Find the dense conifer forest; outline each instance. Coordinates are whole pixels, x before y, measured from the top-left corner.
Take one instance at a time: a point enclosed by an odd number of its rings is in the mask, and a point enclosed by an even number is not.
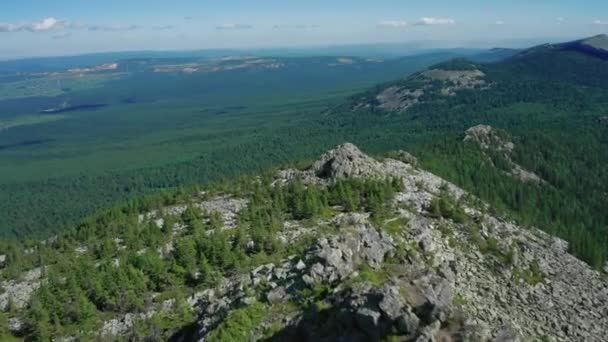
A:
[[[420,103],[403,112],[389,112],[376,108],[353,110],[353,105],[364,100],[373,103],[375,94],[388,85],[381,85],[328,110],[312,110],[294,127],[288,125],[257,131],[255,139],[216,148],[203,154],[196,160],[162,167],[119,172],[105,175],[84,175],[25,185],[2,185],[3,192],[12,196],[1,201],[6,218],[16,228],[13,233],[23,236],[47,236],[74,224],[91,212],[161,190],[174,191],[181,187],[229,179],[308,159],[339,143],[350,141],[373,153],[380,154],[399,149],[409,150],[430,170],[465,188],[500,209],[515,215],[523,224],[537,226],[570,240],[572,251],[597,268],[604,264],[608,250],[606,238],[608,219],[605,209],[608,182],[607,125],[600,119],[606,115],[608,92],[606,60],[576,51],[539,47],[498,63],[480,64],[459,60],[434,66],[439,69],[458,70],[477,68],[485,73],[490,86],[486,89],[468,89],[459,91],[457,96],[439,96],[427,91]],[[463,142],[463,131],[476,124],[488,124],[504,130],[513,137],[516,145],[514,160],[548,181],[543,185],[526,184],[504,175],[498,168],[489,166],[479,148]],[[412,85],[410,78],[388,84]],[[19,209],[12,206],[16,202],[22,204]]]

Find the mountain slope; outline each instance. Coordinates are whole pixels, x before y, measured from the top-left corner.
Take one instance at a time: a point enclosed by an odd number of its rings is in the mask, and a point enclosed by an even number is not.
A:
[[[101,215],[64,234],[24,250],[15,245],[4,259],[2,303],[9,329],[35,340],[63,337],[81,339],[123,340],[152,339],[227,341],[232,340],[367,340],[395,338],[407,341],[460,340],[483,341],[556,340],[602,341],[607,327],[608,285],[602,275],[568,253],[568,243],[535,229],[524,229],[507,219],[493,215],[490,207],[456,186],[416,166],[416,159],[403,151],[380,161],[367,156],[352,144],[344,144],[325,154],[305,170],[288,169],[266,176],[247,179],[188,194],[176,194],[140,207],[130,206]]]
[[[460,59],[440,64],[406,78],[383,84],[351,98],[343,105],[335,108],[330,114],[344,126],[352,125],[375,134],[374,138],[355,140],[361,144],[377,145],[390,141],[417,153],[431,170],[462,186],[498,207],[508,210],[524,223],[534,225],[571,241],[573,252],[598,269],[603,268],[608,252],[608,216],[604,211],[608,180],[606,126],[600,124],[608,106],[608,60],[582,49],[573,49],[589,39],[576,42],[535,47],[498,63],[482,64]],[[510,157],[511,162],[547,181],[537,186],[523,185],[499,176],[484,164],[488,154],[480,150],[475,151],[463,141],[463,133],[472,126],[487,125],[506,131],[519,142]],[[600,37],[592,40],[595,45],[606,38]]]
[[[605,59],[608,58],[608,35],[602,34],[596,36],[585,39],[569,44],[565,44],[565,48],[574,49],[579,49],[582,51]]]

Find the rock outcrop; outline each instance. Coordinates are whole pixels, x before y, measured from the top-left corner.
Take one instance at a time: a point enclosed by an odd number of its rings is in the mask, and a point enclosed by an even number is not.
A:
[[[373,177],[382,175],[384,170],[379,162],[364,154],[353,144],[347,143],[337,147],[337,148],[328,152],[312,165],[312,171],[316,177],[327,179],[359,177]]]
[[[349,212],[338,206],[314,219],[300,220],[291,217],[276,229],[276,239],[287,251],[291,245],[301,245],[297,253],[258,259],[244,269],[238,268],[222,274],[214,283],[191,288],[184,305],[196,313],[196,322],[174,336],[175,341],[206,340],[237,312],[241,320],[247,308],[262,307],[251,327],[245,332],[247,340],[344,341],[369,341],[394,338],[410,341],[605,341],[608,328],[608,283],[604,276],[570,254],[567,243],[534,228],[523,228],[505,218],[489,214],[489,206],[452,184],[417,167],[415,158],[403,151],[381,161],[370,157],[351,144],[344,144],[325,154],[307,170],[283,170],[275,176],[274,187],[302,178],[305,186],[330,187],[340,178],[356,178],[397,181],[396,192],[385,205],[385,215],[380,218],[369,212]],[[153,319],[156,314],[177,310],[177,299],[162,297],[156,304],[133,312],[110,315],[94,336],[107,340],[127,338],[139,322]],[[229,234],[235,228],[241,211],[254,202],[228,194],[213,196],[199,194],[190,204],[202,211],[219,213],[223,226],[213,228]],[[0,304],[5,311],[11,302],[18,310],[28,305],[29,297],[42,283],[42,269],[35,269],[17,280],[3,282]],[[479,126],[467,131],[467,140],[507,154],[514,146],[488,126]],[[187,207],[180,204],[140,215],[140,220],[165,226],[157,220],[183,214]],[[11,330],[18,332],[28,328],[20,317],[14,315],[8,322]],[[173,240],[189,228],[178,225],[166,233]],[[83,248],[73,256],[81,257],[91,251]],[[169,257],[173,251],[159,251],[161,258]],[[436,210],[438,200],[450,210]],[[125,243],[117,236],[116,246],[119,250]],[[125,263],[117,260],[116,268]]]
[[[27,306],[30,299],[34,291],[36,291],[40,286],[40,282],[43,272],[43,268],[37,268],[27,272],[21,276],[21,279],[1,282],[0,287],[2,290],[2,294],[0,294],[0,310],[5,311],[9,309],[22,309]]]
[[[413,75],[403,81],[393,85],[390,85],[379,91],[373,98],[364,99],[353,107],[354,110],[373,107],[392,112],[405,112],[414,105],[425,102],[425,96],[430,95],[437,95],[443,97],[454,96],[460,91],[474,89],[487,89],[490,85],[484,72],[478,69],[471,63],[466,70],[454,70],[449,68],[441,69],[443,68],[430,69]]]
[[[608,330],[608,285],[602,275],[568,253],[568,243],[534,229],[524,229],[507,220],[485,214],[485,207],[475,206],[465,199],[465,192],[453,185],[408,163],[390,159],[379,162],[365,155],[352,144],[345,144],[326,154],[307,171],[280,172],[278,178],[285,182],[284,175],[309,177],[311,183],[323,184],[337,177],[400,177],[404,187],[395,197],[392,207],[402,224],[397,232],[390,233],[371,223],[366,213],[339,214],[327,222],[336,233],[320,233],[326,229],[313,229],[319,237],[305,255],[258,267],[245,277],[236,277],[226,283],[231,285],[198,303],[205,310],[201,316],[196,336],[201,340],[232,310],[257,300],[246,295],[242,289],[268,284],[270,288],[263,300],[273,307],[296,300],[305,289],[328,288],[329,292],[319,300],[323,309],[315,312],[291,312],[283,316],[269,315],[252,336],[260,336],[263,327],[284,325],[270,340],[378,340],[394,333],[409,341],[523,341],[541,339],[552,341],[603,341]],[[470,218],[464,224],[445,217],[432,217],[428,204],[446,190]],[[481,127],[479,131],[482,143],[492,129]],[[295,229],[295,225],[286,225],[285,229]],[[502,145],[508,151],[510,145]]]
[[[515,145],[510,139],[507,133],[499,130],[494,129],[490,126],[486,125],[478,125],[468,129],[465,133],[464,142],[470,142],[479,144],[480,148],[485,151],[489,151],[496,154],[502,158],[507,165],[508,170],[505,170],[506,173],[524,182],[528,182],[541,184],[546,182],[542,178],[533,172],[527,170],[513,161],[512,156]],[[491,163],[495,163],[491,156],[487,156]]]

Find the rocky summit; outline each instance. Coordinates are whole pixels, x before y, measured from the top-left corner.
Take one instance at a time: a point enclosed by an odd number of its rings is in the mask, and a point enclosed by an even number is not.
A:
[[[418,167],[415,158],[406,152],[393,153],[393,158],[378,160],[365,154],[353,144],[344,144],[328,152],[306,169],[283,170],[271,176],[271,180],[253,179],[250,185],[256,188],[265,183],[274,201],[291,193],[300,194],[285,202],[303,200],[278,222],[272,236],[278,246],[266,245],[249,230],[240,230],[251,215],[254,206],[264,203],[262,198],[247,191],[221,192],[202,192],[190,198],[189,203],[162,207],[139,215],[138,221],[155,229],[169,229],[164,245],[157,250],[142,249],[137,255],[153,254],[160,259],[179,263],[184,259],[183,238],[189,239],[197,224],[194,218],[171,223],[171,217],[186,217],[192,212],[200,212],[208,229],[200,233],[209,241],[225,236],[230,249],[242,245],[244,255],[258,255],[243,266],[219,271],[210,283],[201,281],[210,273],[207,266],[194,266],[192,278],[181,289],[187,293],[187,298],[172,297],[171,292],[154,294],[144,308],[130,307],[110,315],[87,336],[104,340],[131,340],[142,324],[181,309],[195,314],[189,324],[175,329],[169,339],[176,341],[266,340],[289,341],[365,341],[386,340],[409,341],[605,341],[608,328],[608,283],[603,275],[569,253],[568,243],[531,227],[524,227],[498,214],[488,205],[454,185]],[[17,335],[27,328],[28,320],[21,313],[41,286],[51,280],[47,274],[54,266],[48,265],[43,272],[38,268],[2,284],[1,307],[13,312],[10,325]],[[486,146],[499,145],[501,151],[509,152],[514,147],[492,135],[490,126],[480,126],[467,131],[467,139]],[[110,267],[121,269],[129,261],[119,254]],[[90,247],[82,246],[73,254],[73,258],[85,258]],[[118,249],[127,244],[122,236],[115,236]],[[336,195],[357,202],[331,200]],[[67,335],[62,340],[76,340],[79,336]],[[145,336],[158,336],[158,329]]]
[[[603,341],[608,330],[608,285],[602,275],[568,253],[567,243],[535,229],[521,227],[505,218],[492,216],[487,206],[477,201],[455,186],[406,162],[392,159],[378,161],[364,154],[352,144],[345,144],[327,153],[308,170],[300,171],[301,176],[321,184],[340,177],[388,177],[402,181],[402,187],[389,204],[394,217],[372,224],[368,213],[340,213],[316,222],[307,228],[285,224],[285,233],[291,229],[315,231],[316,239],[304,255],[261,266],[246,274],[236,275],[199,303],[202,311],[196,337],[203,340],[221,317],[253,300],[242,289],[255,287],[267,281],[266,304],[269,313],[252,333],[253,338],[266,327],[281,325],[274,339],[311,341],[324,340],[377,340],[393,334],[403,341]],[[273,312],[289,303],[303,291],[324,288],[324,295],[317,297],[317,309],[313,314],[305,311]],[[448,198],[467,219],[458,218],[454,213],[433,213],[433,202]],[[323,226],[337,227],[333,233],[323,234]],[[299,172],[292,170],[289,179]]]

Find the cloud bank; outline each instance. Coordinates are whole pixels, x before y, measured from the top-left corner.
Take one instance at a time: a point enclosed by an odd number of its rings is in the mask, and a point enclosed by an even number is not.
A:
[[[252,25],[244,24],[223,24],[216,27],[217,30],[243,30],[252,29],[253,27]]]
[[[415,25],[420,26],[442,25],[451,25],[456,23],[455,19],[449,18],[442,18],[426,17],[422,17],[424,18],[420,18],[420,20],[415,23]]]
[[[85,27],[90,31],[132,31],[141,28],[140,26],[136,25],[93,25]]]
[[[73,29],[71,30],[85,29],[91,31],[130,31],[142,28],[137,25],[89,25],[77,23],[73,23],[65,20],[60,20],[53,17],[48,17],[36,22],[15,24],[7,23],[0,23],[0,32],[44,32],[63,29]]]
[[[378,28],[382,28],[395,29],[404,28],[408,26],[408,22],[401,20],[386,20],[378,23],[377,26]]]
[[[49,31],[51,30],[64,28],[70,25],[68,22],[63,20],[59,20],[53,17],[49,17],[37,22],[21,24],[12,24],[0,23],[0,32],[23,32],[21,31],[38,32]]]

